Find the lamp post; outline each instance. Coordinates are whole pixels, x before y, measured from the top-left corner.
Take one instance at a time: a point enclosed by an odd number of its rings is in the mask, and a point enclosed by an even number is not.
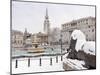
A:
[[[61,62],[63,60],[62,53],[62,33],[60,36],[61,48]]]
[[[62,53],[62,33],[60,36],[61,40],[60,38],[61,46],[61,55]]]

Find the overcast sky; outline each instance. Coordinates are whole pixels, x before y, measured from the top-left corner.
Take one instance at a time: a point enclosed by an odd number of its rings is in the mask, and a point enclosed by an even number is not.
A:
[[[47,7],[48,9],[48,13],[49,17],[50,25],[51,28],[56,27],[57,27],[61,28],[61,24],[77,19],[85,17],[91,16],[95,17],[95,7],[93,6],[87,6],[71,5],[55,4],[40,3],[28,2],[23,2],[13,1],[12,4],[12,29],[22,31],[24,32],[25,28],[27,28],[28,32],[32,33],[43,32],[43,26],[44,26],[43,24],[45,19],[46,9]]]

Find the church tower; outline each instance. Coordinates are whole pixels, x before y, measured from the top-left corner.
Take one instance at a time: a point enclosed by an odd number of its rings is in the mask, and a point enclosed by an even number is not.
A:
[[[25,45],[25,42],[27,38],[27,30],[26,27],[23,35],[23,45]]]
[[[51,33],[50,32],[50,26],[48,13],[48,9],[46,7],[46,13],[44,23],[44,32],[47,34]]]

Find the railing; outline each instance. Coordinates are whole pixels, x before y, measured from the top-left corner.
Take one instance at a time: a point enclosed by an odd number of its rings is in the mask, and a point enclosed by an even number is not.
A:
[[[54,57],[46,58],[45,59],[41,57],[38,59],[27,58],[27,59],[25,59],[25,60],[28,60],[24,62],[27,62],[26,66],[27,65],[27,67],[30,67],[31,66],[31,59],[33,61],[33,60],[38,60],[38,63],[37,64],[39,63],[39,65],[41,68],[44,59],[45,60],[48,59],[51,67],[53,65],[53,61],[55,61],[57,64],[59,61],[63,61],[63,55],[60,56],[55,56],[55,59],[53,60]],[[20,60],[20,59],[15,59],[15,68],[19,68],[20,67],[19,64],[20,62],[19,61],[24,61],[24,60]],[[58,57],[60,57],[60,59]],[[59,60],[58,59],[59,59]]]

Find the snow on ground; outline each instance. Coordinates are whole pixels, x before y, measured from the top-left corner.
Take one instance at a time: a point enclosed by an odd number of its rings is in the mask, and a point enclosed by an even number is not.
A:
[[[15,68],[15,59],[12,60],[12,74],[23,73],[28,73],[35,72],[33,73],[40,72],[44,72],[57,71],[64,71],[63,66],[62,62],[63,63],[61,60],[61,56],[58,57],[58,63],[56,63],[56,58],[54,55],[52,58],[52,65],[50,65],[50,57],[44,56],[46,57],[41,57],[42,61],[41,60],[42,65],[40,67],[40,63],[39,65],[40,61],[39,61],[40,57],[34,58],[30,58],[31,62],[30,60],[30,67],[28,67],[28,58],[22,58],[18,59],[18,68]]]

